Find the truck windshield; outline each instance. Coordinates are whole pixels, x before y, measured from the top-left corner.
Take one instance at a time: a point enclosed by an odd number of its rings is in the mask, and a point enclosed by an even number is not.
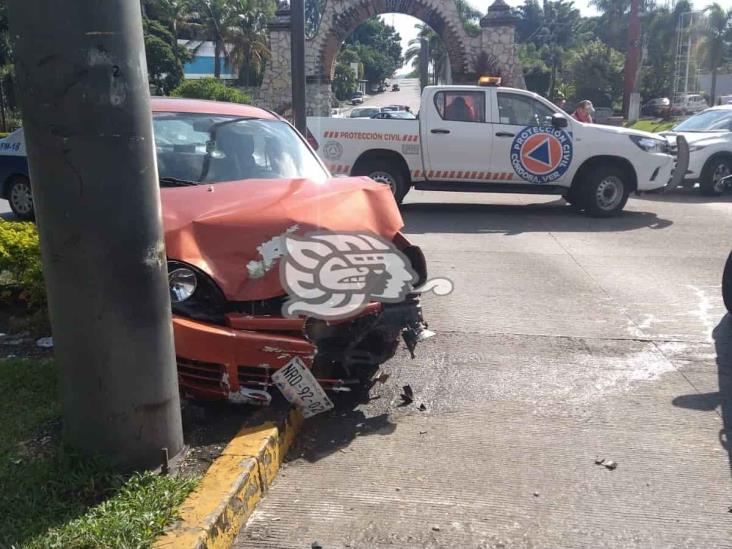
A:
[[[215,115],[180,113],[156,113],[153,118],[159,176],[163,180],[177,180],[195,183],[212,183],[250,179],[282,179],[305,178],[323,181],[329,177],[313,154],[290,126],[284,122],[275,120],[247,119]]]
[[[722,110],[708,110],[700,113],[689,118],[673,128],[673,131],[686,132],[723,132],[732,131],[732,109],[726,109]]]

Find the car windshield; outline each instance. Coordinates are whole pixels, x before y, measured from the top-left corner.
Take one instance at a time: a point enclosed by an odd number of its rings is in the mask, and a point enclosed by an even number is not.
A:
[[[317,180],[326,180],[328,174],[302,140],[287,123],[277,120],[250,119],[216,115],[181,113],[156,113],[153,119],[159,175],[161,179],[179,180],[194,183],[212,183],[250,179],[280,179],[307,178]]]
[[[685,132],[724,132],[732,130],[732,109],[726,109],[722,110],[708,110],[700,113],[689,118],[673,128],[674,131]]]

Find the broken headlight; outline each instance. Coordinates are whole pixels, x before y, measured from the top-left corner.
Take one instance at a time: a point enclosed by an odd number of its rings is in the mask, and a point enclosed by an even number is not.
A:
[[[171,260],[168,264],[168,276],[172,308],[174,314],[208,322],[220,324],[224,322],[224,315],[226,311],[226,299],[222,291],[210,276],[194,266],[179,261]]]
[[[169,271],[168,277],[171,302],[175,304],[185,301],[193,295],[198,285],[196,274],[190,269],[186,267],[182,267]]]

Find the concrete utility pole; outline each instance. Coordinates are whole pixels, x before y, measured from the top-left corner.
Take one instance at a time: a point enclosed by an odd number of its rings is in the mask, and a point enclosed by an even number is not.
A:
[[[302,135],[306,135],[307,127],[306,94],[305,48],[306,44],[305,25],[305,13],[304,0],[291,0],[291,51],[293,111],[294,126],[299,130]]]
[[[429,85],[429,41],[425,38],[420,38],[419,70],[421,90],[422,90]]]
[[[628,50],[624,70],[623,114],[628,117],[630,113],[631,100],[631,96],[638,91],[637,87],[637,83],[641,58],[641,32],[640,9],[640,0],[631,0],[631,7],[629,20],[628,41]],[[638,100],[636,97],[636,104]]]
[[[86,453],[105,455],[125,469],[159,465],[162,447],[175,456],[183,445],[161,215],[140,7],[136,0],[77,0],[64,4],[61,14],[58,0],[8,0],[11,33],[16,39],[16,68],[56,354],[63,411],[64,434],[71,444]]]

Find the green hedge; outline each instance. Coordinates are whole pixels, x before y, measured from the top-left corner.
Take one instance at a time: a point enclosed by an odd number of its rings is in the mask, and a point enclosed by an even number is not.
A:
[[[20,288],[20,298],[30,306],[39,307],[45,305],[46,295],[43,277],[38,235],[35,225],[31,223],[11,222],[0,220],[0,283],[5,286]]]
[[[220,81],[214,78],[206,78],[195,80],[187,80],[171,92],[173,96],[186,98],[211,100],[234,103],[248,103],[252,100],[249,95],[235,88],[229,87]]]

